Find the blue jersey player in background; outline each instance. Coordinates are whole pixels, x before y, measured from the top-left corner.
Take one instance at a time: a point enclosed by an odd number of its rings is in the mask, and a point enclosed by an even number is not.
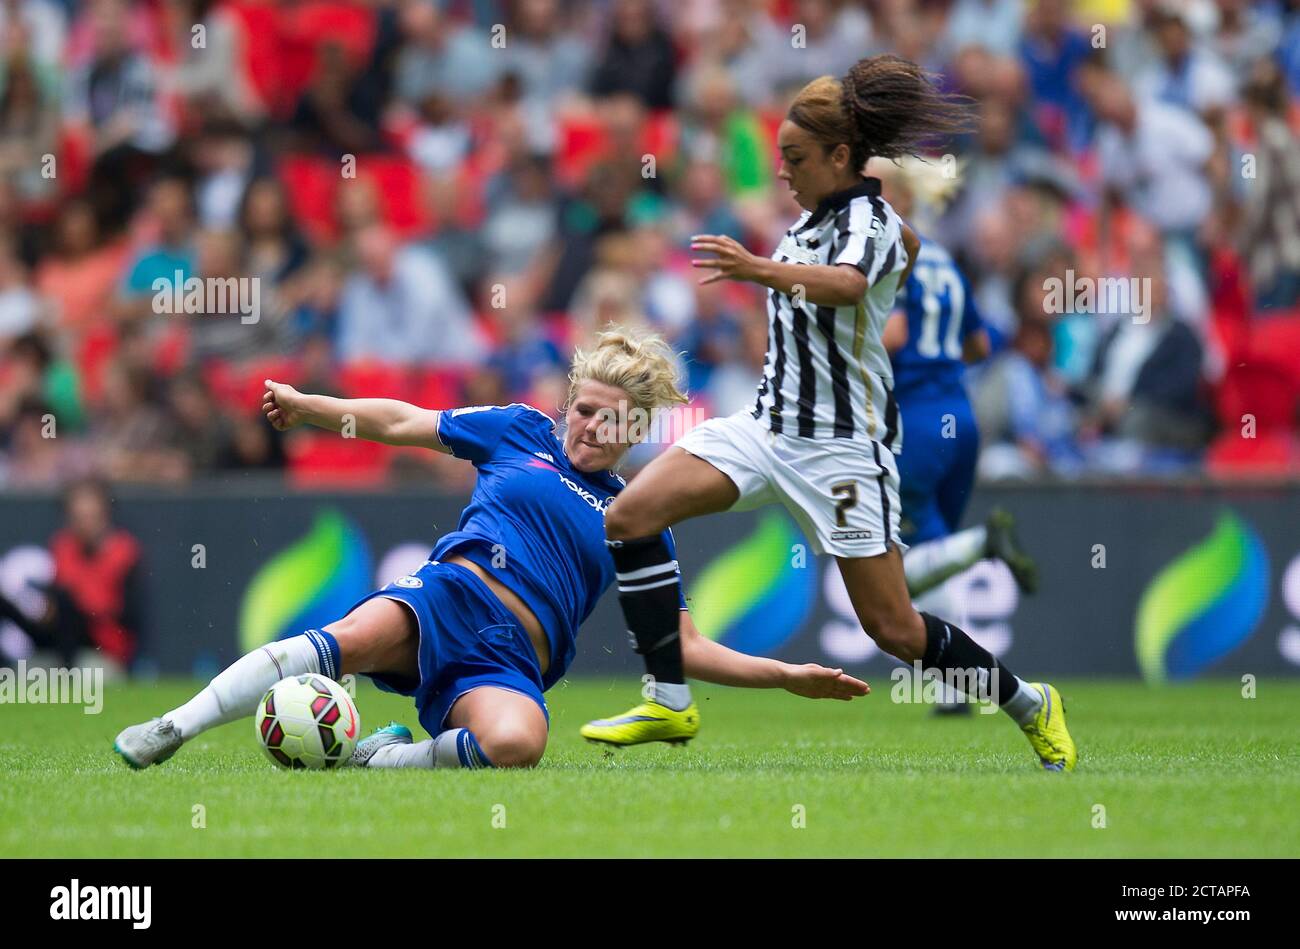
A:
[[[910,546],[904,557],[905,574],[912,597],[931,611],[964,624],[963,607],[944,594],[945,582],[983,558],[1004,560],[1022,591],[1031,592],[1036,588],[1036,566],[1020,549],[1014,533],[1014,520],[1008,512],[995,509],[984,524],[960,530],[974,482],[979,452],[979,431],[964,382],[965,365],[985,359],[990,353],[989,335],[980,317],[968,282],[944,246],[922,235],[917,258],[882,337],[893,367],[893,392],[901,415],[902,449],[899,454],[901,517],[900,538]],[[957,176],[943,177],[941,164],[908,160],[880,169],[885,196],[901,214],[913,219],[938,211]],[[969,710],[968,704],[953,704],[949,708]]]
[[[612,330],[599,335],[592,349],[575,353],[562,433],[547,415],[526,405],[476,406],[439,412],[388,399],[340,399],[303,393],[268,379],[263,411],[278,430],[308,424],[393,445],[418,446],[449,453],[474,465],[478,473],[475,491],[455,530],[439,540],[426,563],[360,601],[343,619],[251,651],[231,665],[182,707],[120,732],[114,746],[128,764],[140,768],[168,760],[184,743],[209,728],[253,714],[262,695],[283,677],[313,673],[336,679],[349,672],[370,675],[381,688],[412,696],[429,739],[416,743],[407,727],[393,723],[358,743],[350,763],[356,766],[395,768],[530,766],[542,759],[550,717],[542,694],[563,676],[575,657],[577,632],[615,576],[605,543],[604,512],[625,484],[614,472],[630,447],[649,412],[683,402],[672,353],[660,339]],[[683,667],[694,678],[730,685],[781,688],[806,697],[848,699],[868,692],[865,682],[816,664],[796,665],[739,654],[699,635],[682,601],[680,631]]]

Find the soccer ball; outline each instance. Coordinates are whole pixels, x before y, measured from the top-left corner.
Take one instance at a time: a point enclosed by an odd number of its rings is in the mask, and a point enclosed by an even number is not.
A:
[[[260,701],[255,718],[257,739],[272,761],[286,768],[318,770],[335,767],[348,761],[355,747],[360,727],[359,713],[347,691],[335,681],[319,674],[304,674],[283,679],[270,688]]]

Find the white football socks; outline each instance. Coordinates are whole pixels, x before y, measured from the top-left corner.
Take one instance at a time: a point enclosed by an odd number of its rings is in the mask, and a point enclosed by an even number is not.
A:
[[[414,743],[391,744],[377,750],[365,765],[371,768],[464,768],[475,769],[492,767],[472,733],[466,728],[454,728],[442,732],[434,738]]]
[[[1001,707],[1018,725],[1023,726],[1030,724],[1037,715],[1043,704],[1042,694],[1028,683],[1015,676],[1016,691]]]
[[[254,714],[259,701],[270,687],[285,677],[309,673],[320,673],[336,677],[337,670],[327,671],[322,668],[322,644],[314,642],[312,637],[322,635],[313,629],[305,634],[272,643],[246,654],[220,673],[202,690],[185,704],[163,716],[177,728],[184,740],[189,740],[207,729]]]
[[[904,571],[910,594],[914,599],[937,586],[949,578],[962,572],[986,556],[987,530],[982,525],[967,529],[945,537],[921,543],[911,547],[904,555]]]
[[[667,708],[677,711],[684,711],[691,704],[691,695],[689,685],[684,683],[666,683],[655,681],[653,685],[653,701]]]
[[[366,763],[367,768],[420,768],[431,769],[439,766],[436,749],[437,738],[413,743],[395,743],[379,748]]]

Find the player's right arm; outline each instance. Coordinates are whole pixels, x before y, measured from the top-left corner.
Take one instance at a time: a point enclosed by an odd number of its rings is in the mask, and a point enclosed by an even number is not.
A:
[[[437,436],[441,411],[422,408],[399,400],[367,398],[363,399],[344,399],[321,395],[301,393],[292,386],[267,379],[263,400],[263,412],[275,429],[283,431],[304,423],[338,433],[349,426],[356,437],[389,445],[425,447],[446,453],[451,450]]]
[[[703,636],[695,625],[688,610],[682,609],[680,613],[680,630],[683,667],[688,677],[726,686],[753,688],[782,688],[794,694],[810,698],[826,698],[847,701],[871,692],[868,684],[837,669],[827,668],[815,663],[792,664],[768,658],[752,656],[731,649]]]

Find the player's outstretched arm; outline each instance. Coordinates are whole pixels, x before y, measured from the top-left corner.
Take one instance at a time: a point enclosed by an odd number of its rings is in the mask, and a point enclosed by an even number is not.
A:
[[[438,438],[439,411],[421,408],[399,400],[383,399],[345,399],[299,392],[292,386],[267,379],[265,385],[262,410],[275,429],[283,431],[304,423],[334,432],[348,431],[356,437],[389,445],[426,447],[445,452],[450,451]]]
[[[759,688],[783,688],[794,694],[812,698],[834,698],[846,701],[870,693],[869,685],[837,669],[830,669],[814,663],[796,665],[740,653],[704,637],[695,626],[688,611],[680,612],[683,665],[688,677],[729,686]]]

